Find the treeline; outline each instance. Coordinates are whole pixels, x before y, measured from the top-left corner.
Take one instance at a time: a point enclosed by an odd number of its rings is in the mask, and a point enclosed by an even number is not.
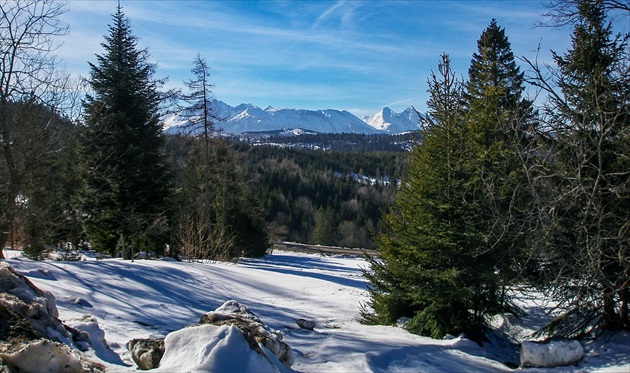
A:
[[[333,134],[320,133],[316,134],[303,134],[290,136],[284,135],[271,135],[267,136],[251,134],[247,136],[240,135],[234,136],[241,141],[256,144],[284,145],[290,147],[294,147],[312,149],[319,149],[344,152],[394,152],[409,151],[418,140],[420,135],[416,130],[411,132],[398,134],[355,134],[351,133]]]
[[[574,25],[570,48],[565,54],[553,53],[555,67],[543,67],[525,59],[529,70],[524,74],[517,65],[504,29],[494,20],[481,34],[465,80],[452,70],[448,55],[443,55],[436,71],[428,78],[429,112],[424,123],[423,142],[412,151],[395,203],[383,221],[383,233],[376,239],[380,258],[370,258],[371,270],[365,271],[372,300],[362,310],[366,323],[394,324],[403,316],[409,320],[405,328],[415,333],[436,337],[463,332],[482,342],[486,325],[494,315],[505,312],[521,313],[515,302],[519,290],[535,289],[555,304],[553,321],[539,333],[576,338],[605,330],[630,329],[630,144],[630,59],[627,35],[614,35],[606,13],[620,9],[626,18],[630,9],[613,2],[580,0],[556,2],[551,11],[555,22]],[[527,82],[547,95],[546,102],[538,107],[524,95]]]

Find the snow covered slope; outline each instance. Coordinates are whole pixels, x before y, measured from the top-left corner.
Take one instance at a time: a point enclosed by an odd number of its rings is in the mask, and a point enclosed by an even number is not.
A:
[[[198,263],[151,260],[122,261],[118,259],[65,262],[61,261],[31,261],[21,256],[19,252],[5,251],[12,267],[30,278],[38,287],[55,295],[61,321],[86,317],[89,313],[105,332],[105,339],[117,356],[110,358],[99,356],[112,372],[137,372],[125,344],[132,338],[158,338],[198,321],[201,315],[215,309],[227,300],[233,299],[246,306],[271,328],[282,332],[284,339],[297,355],[292,368],[300,372],[490,372],[513,371],[502,362],[509,361],[510,350],[497,344],[481,347],[462,336],[439,340],[414,335],[399,327],[364,325],[358,322],[360,305],[369,299],[361,269],[367,267],[367,262],[361,258],[290,253],[277,251],[261,259],[242,259],[236,264]],[[626,343],[630,334],[626,332],[586,345],[587,356],[578,365],[553,369],[537,369],[536,372],[628,372],[630,368],[630,346]],[[518,323],[528,321],[534,324],[540,320],[527,317],[506,319],[500,330],[517,329]],[[300,318],[315,321],[317,326],[311,331],[300,328],[295,321]],[[539,309],[533,304],[525,310]]]
[[[214,116],[221,119],[215,124],[215,129],[220,130],[226,133],[265,132],[292,129],[299,129],[321,133],[356,133],[367,134],[386,133],[393,134],[417,129],[417,116],[411,108],[397,114],[386,108],[370,117],[369,121],[361,119],[347,111],[330,109],[324,110],[277,109],[270,106],[263,109],[251,104],[243,104],[233,107],[219,100],[214,100],[212,104],[214,112]],[[165,130],[170,133],[175,133],[181,131],[187,122],[180,116],[170,115],[163,118]]]
[[[386,107],[371,116],[367,116],[363,118],[366,123],[378,130],[393,134],[411,131],[418,130],[418,125],[419,119],[418,115],[414,109],[410,107],[400,113],[395,113],[390,108]]]

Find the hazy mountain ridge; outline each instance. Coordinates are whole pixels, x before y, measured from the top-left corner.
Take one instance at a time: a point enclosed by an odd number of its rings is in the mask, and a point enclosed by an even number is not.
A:
[[[411,107],[400,113],[396,113],[387,107],[371,116],[361,119],[347,111],[331,109],[321,110],[289,109],[277,109],[270,106],[264,109],[251,104],[241,104],[234,107],[215,99],[212,103],[215,118],[220,118],[215,124],[215,129],[230,134],[253,132],[265,132],[294,129],[300,129],[320,133],[349,133],[372,134],[393,134],[411,131],[418,129],[418,116]],[[184,132],[188,123],[184,115],[168,115],[163,118],[165,132],[171,133]]]

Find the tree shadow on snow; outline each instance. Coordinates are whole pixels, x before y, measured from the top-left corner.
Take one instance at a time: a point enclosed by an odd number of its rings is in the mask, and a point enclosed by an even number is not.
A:
[[[259,259],[243,259],[240,263],[249,267],[260,268],[261,265],[268,266],[279,266],[303,269],[314,269],[345,272],[352,272],[360,275],[362,273],[360,267],[352,268],[341,265],[335,265],[334,258],[327,257],[324,260],[314,256],[296,256],[277,254],[271,254]]]

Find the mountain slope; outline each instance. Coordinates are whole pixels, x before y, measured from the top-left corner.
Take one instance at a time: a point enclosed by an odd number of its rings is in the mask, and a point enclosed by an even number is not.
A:
[[[276,109],[270,106],[264,109],[250,104],[243,104],[233,107],[215,99],[212,103],[215,118],[221,118],[215,125],[215,129],[232,134],[250,132],[266,132],[290,129],[301,129],[321,133],[358,133],[362,134],[395,133],[406,132],[417,128],[417,114],[410,108],[398,114],[386,108],[371,117],[371,121],[363,120],[344,110],[332,110]],[[166,132],[171,133],[184,132],[187,122],[183,115],[171,115],[163,118],[164,127]]]
[[[386,106],[385,108],[371,116],[364,117],[363,120],[372,127],[380,131],[392,134],[411,131],[418,130],[419,116],[413,108],[408,108],[400,113],[396,113]]]

